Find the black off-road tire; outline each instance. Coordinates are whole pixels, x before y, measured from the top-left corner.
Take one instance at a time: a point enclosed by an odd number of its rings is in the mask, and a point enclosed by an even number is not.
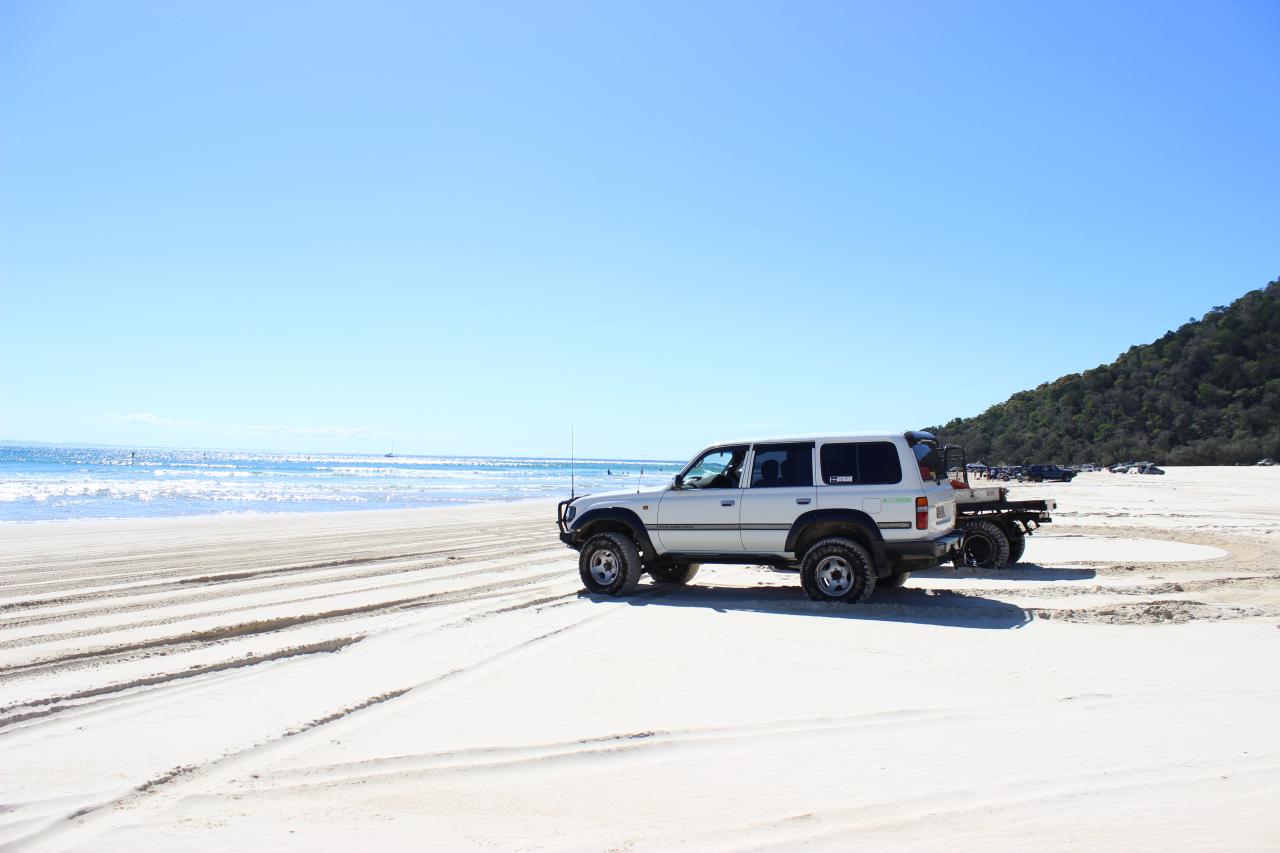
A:
[[[699,571],[701,564],[695,563],[663,563],[647,569],[648,573],[655,582],[682,585],[686,585],[692,581]]]
[[[967,519],[957,526],[964,534],[960,549],[954,559],[956,566],[987,569],[1000,569],[1009,562],[1010,542],[1003,530],[995,523],[978,519]]]
[[[812,600],[826,602],[861,603],[869,598],[876,586],[876,571],[874,561],[869,551],[855,540],[841,537],[829,537],[818,541],[806,552],[802,561],[800,575],[803,589]]]
[[[911,571],[895,572],[877,581],[877,588],[901,588],[911,576]]]
[[[1019,563],[1025,551],[1026,539],[1026,534],[1016,526],[1012,526],[1006,533],[1009,543],[1009,549],[1008,564],[1014,564]]]
[[[623,533],[605,532],[590,537],[581,549],[579,563],[580,576],[584,586],[590,593],[618,596],[626,595],[634,590],[639,583],[643,570],[640,554],[634,541]]]

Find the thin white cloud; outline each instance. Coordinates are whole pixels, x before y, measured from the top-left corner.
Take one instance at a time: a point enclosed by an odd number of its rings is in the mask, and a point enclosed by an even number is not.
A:
[[[355,427],[312,425],[300,426],[279,424],[257,425],[243,425],[221,424],[195,420],[164,417],[150,412],[135,412],[131,413],[108,413],[105,417],[115,422],[182,429],[198,429],[227,434],[247,434],[356,439],[383,441],[393,440],[420,441],[424,437],[417,435],[401,435],[365,427]]]

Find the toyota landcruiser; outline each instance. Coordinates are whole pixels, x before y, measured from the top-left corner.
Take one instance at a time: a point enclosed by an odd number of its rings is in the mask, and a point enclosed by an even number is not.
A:
[[[623,595],[635,589],[645,572],[660,583],[688,584],[705,563],[799,565],[802,588],[813,600],[855,603],[865,601],[876,587],[899,587],[914,569],[930,568],[951,557],[962,540],[956,529],[956,502],[941,451],[930,433],[868,433],[717,443],[699,453],[662,489],[609,492],[571,498],[558,504],[557,523],[562,541],[579,552],[579,572],[585,588],[594,594]]]

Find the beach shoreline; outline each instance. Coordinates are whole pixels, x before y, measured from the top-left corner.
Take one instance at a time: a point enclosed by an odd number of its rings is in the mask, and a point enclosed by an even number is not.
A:
[[[273,512],[259,511],[232,511],[178,515],[126,516],[44,519],[0,520],[0,532],[8,527],[100,525],[101,530],[109,530],[114,526],[145,525],[151,522],[173,522],[224,521],[266,519],[315,519],[331,517],[341,521],[350,521],[366,515],[391,515],[402,513],[406,519],[421,513],[479,510],[497,507],[529,505],[542,505],[551,507],[552,514],[551,521],[554,526],[554,506],[565,497],[530,497],[411,507],[316,510],[309,511],[283,510]]]
[[[680,463],[617,459],[572,459],[499,456],[365,456],[345,454],[267,454],[237,451],[152,450],[136,453],[122,448],[0,445],[0,522],[148,517],[365,511],[447,507],[567,496],[574,486],[581,491],[662,486],[677,471]]]

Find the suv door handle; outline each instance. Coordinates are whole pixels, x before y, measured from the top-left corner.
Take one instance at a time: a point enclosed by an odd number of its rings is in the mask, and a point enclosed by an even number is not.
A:
[[[735,505],[735,501],[731,499],[721,500],[721,505],[725,507],[730,507]]]
[[[795,503],[802,505],[807,505],[811,503],[811,498],[797,498]]]

